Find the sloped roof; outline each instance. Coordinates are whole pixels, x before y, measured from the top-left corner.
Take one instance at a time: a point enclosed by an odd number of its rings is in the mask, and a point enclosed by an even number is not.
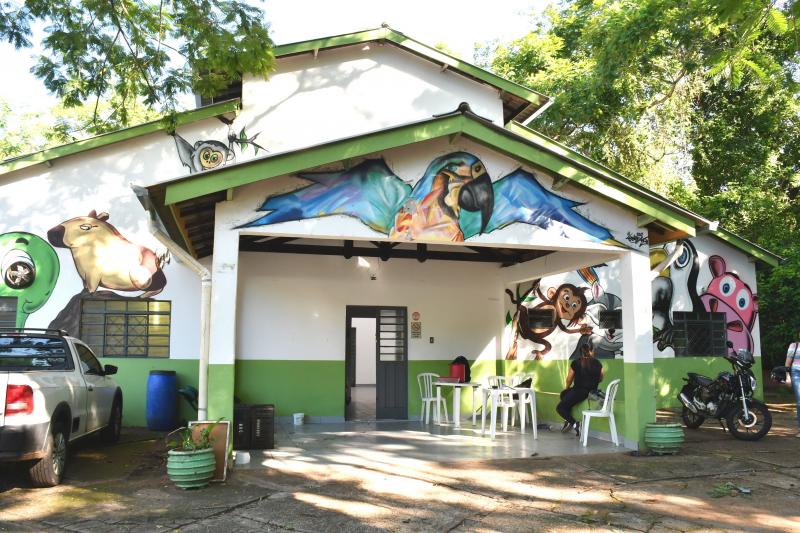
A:
[[[239,111],[241,104],[240,99],[233,99],[176,114],[175,122],[168,122],[164,119],[157,120],[77,141],[0,161],[0,175],[5,174],[35,165],[43,163],[49,164],[53,160],[152,133],[195,122],[227,113]]]

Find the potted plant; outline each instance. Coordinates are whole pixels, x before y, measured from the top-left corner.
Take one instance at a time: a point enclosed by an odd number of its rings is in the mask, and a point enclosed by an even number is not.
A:
[[[207,486],[214,475],[216,465],[216,461],[212,447],[213,441],[210,437],[211,432],[217,424],[202,428],[196,437],[191,428],[183,427],[167,435],[179,434],[181,440],[173,440],[168,443],[167,472],[170,479],[181,489],[199,488]]]
[[[658,455],[677,454],[683,444],[685,436],[682,426],[676,423],[650,423],[646,425],[644,437],[645,445],[654,453]]]

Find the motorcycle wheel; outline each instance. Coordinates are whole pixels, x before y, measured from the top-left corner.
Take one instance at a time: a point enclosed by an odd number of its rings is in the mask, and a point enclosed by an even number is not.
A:
[[[772,424],[772,417],[766,405],[758,401],[752,400],[749,406],[750,419],[745,419],[744,411],[741,405],[738,405],[730,411],[726,419],[728,428],[731,434],[737,439],[747,441],[755,441],[761,439],[767,434]]]
[[[682,413],[682,417],[683,421],[687,428],[693,429],[697,429],[704,423],[705,417],[699,414],[693,412],[684,406]]]

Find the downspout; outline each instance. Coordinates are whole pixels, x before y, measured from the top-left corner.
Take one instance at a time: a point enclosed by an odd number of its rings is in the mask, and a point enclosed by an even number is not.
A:
[[[148,220],[149,230],[156,239],[169,250],[170,254],[196,273],[200,279],[201,285],[200,328],[200,351],[198,381],[198,420],[208,420],[208,374],[210,335],[211,294],[212,281],[211,272],[178,244],[167,234],[159,217],[154,208],[147,189],[131,183],[131,187],[142,205],[148,213]]]

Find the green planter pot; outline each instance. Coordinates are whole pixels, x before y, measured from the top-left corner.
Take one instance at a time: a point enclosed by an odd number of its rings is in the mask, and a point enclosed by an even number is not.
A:
[[[168,450],[167,467],[167,472],[170,479],[181,489],[200,488],[208,485],[214,475],[216,464],[213,448],[192,451],[172,450]]]
[[[659,424],[651,423],[646,426],[644,437],[645,443],[648,449],[657,454],[661,455],[678,453],[685,439],[684,431],[680,424]]]

